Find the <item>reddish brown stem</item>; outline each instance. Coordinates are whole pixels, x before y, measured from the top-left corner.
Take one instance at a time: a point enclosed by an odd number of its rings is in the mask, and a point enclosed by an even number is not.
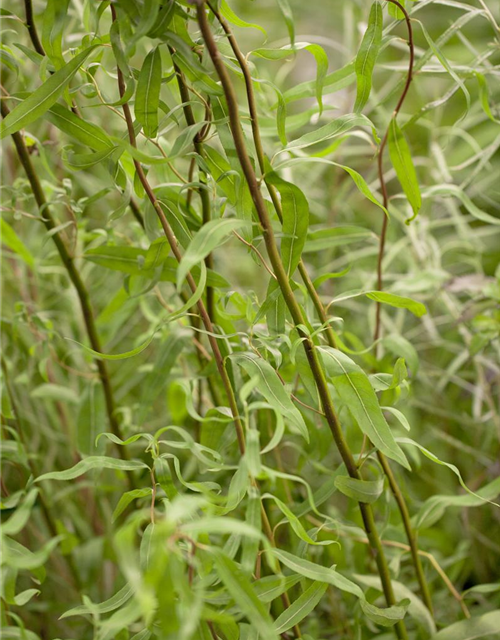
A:
[[[391,120],[397,117],[409,90],[413,78],[414,50],[413,34],[410,16],[406,10],[398,0],[387,0],[397,7],[403,14],[406,22],[408,33],[408,43],[410,54],[408,72],[407,77],[403,91],[393,112]],[[384,255],[386,237],[388,222],[388,216],[384,215],[379,244],[379,248],[377,264],[377,288],[380,292],[383,288],[383,274],[382,263]],[[383,200],[383,205],[387,210],[388,204],[388,197],[387,188],[383,173],[383,155],[387,142],[390,123],[381,142],[378,155],[378,174]],[[381,305],[378,301],[376,304],[376,318],[374,336],[374,343],[380,338],[381,323]],[[377,355],[379,345],[375,344],[375,355]]]

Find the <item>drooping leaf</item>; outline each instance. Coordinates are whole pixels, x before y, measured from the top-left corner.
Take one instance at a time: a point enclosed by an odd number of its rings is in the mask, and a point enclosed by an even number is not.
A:
[[[288,144],[283,151],[303,149],[309,146],[323,142],[345,133],[355,127],[361,126],[368,127],[372,130],[374,137],[376,137],[375,129],[373,124],[365,115],[353,113],[342,116],[318,128],[311,132],[304,135]]]
[[[454,623],[433,635],[431,640],[475,640],[486,636],[494,638],[500,628],[500,610],[495,610],[487,613]]]
[[[0,139],[12,134],[25,127],[44,115],[47,110],[54,104],[61,95],[81,66],[98,45],[92,45],[76,56],[72,60],[59,70],[48,78],[43,84],[28,97],[15,107],[4,120],[0,123]]]
[[[308,615],[313,611],[321,599],[328,587],[328,583],[314,582],[275,620],[275,628],[278,634],[284,633],[302,621]]]
[[[340,492],[357,501],[370,504],[376,501],[382,493],[384,484],[383,477],[376,481],[366,480],[361,480],[342,475],[338,475],[335,479],[335,486]]]
[[[93,469],[110,469],[124,471],[131,471],[143,469],[148,469],[148,465],[143,462],[135,460],[128,460],[116,459],[104,456],[88,457],[80,461],[73,467],[64,471],[56,471],[47,473],[40,476],[36,479],[36,483],[45,480],[57,480],[61,481],[74,479]]]
[[[410,298],[386,292],[378,291],[372,291],[365,294],[367,297],[378,302],[390,305],[391,306],[399,308],[405,308],[418,317],[424,316],[427,312],[425,305]]]

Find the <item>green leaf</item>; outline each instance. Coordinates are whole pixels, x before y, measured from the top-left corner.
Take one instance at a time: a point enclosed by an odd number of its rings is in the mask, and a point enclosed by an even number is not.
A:
[[[449,468],[457,477],[462,488],[471,496],[483,503],[488,503],[500,508],[500,505],[490,499],[470,490],[465,483],[459,470],[455,465],[443,461],[430,451],[418,443],[411,439],[406,437],[397,438],[398,443],[414,446],[414,447],[418,448],[421,453],[436,464]]]
[[[119,501],[113,512],[112,517],[112,522],[115,522],[118,517],[123,513],[128,506],[133,500],[145,497],[151,495],[152,491],[153,490],[149,487],[141,489],[137,489],[126,492],[121,496]]]
[[[407,599],[396,605],[383,609],[378,608],[365,600],[361,600],[360,603],[363,612],[375,623],[385,627],[391,627],[404,618],[410,601]]]
[[[79,54],[57,72],[52,75],[36,90],[27,98],[15,107],[4,120],[0,123],[0,139],[1,139],[18,131],[43,116],[48,109],[56,102],[86,59],[100,45],[92,45]]]
[[[364,595],[360,587],[336,571],[334,566],[329,568],[320,565],[298,557],[282,549],[272,548],[267,551],[275,556],[280,562],[296,573],[312,580],[329,584],[354,595],[363,601]]]
[[[320,348],[327,372],[337,392],[357,422],[361,430],[371,441],[375,447],[406,468],[411,469],[404,454],[396,442],[382,412],[376,395],[367,376],[360,367],[342,352],[327,346],[321,346]]]
[[[409,614],[430,634],[435,633],[436,627],[433,617],[422,601],[405,585],[393,579],[392,584],[395,596],[399,600],[408,600],[409,602],[407,609]],[[362,585],[367,587],[376,589],[382,593],[383,591],[380,578],[377,576],[354,574],[354,579]]]
[[[326,249],[353,243],[361,242],[367,240],[375,241],[376,237],[371,230],[364,227],[352,226],[340,226],[327,229],[319,229],[314,231],[310,231],[303,251],[308,253],[320,251]]]
[[[259,25],[255,23],[250,23],[243,20],[237,16],[228,4],[226,0],[221,0],[220,5],[220,10],[222,15],[232,24],[239,27],[248,28],[253,28],[257,29],[263,33],[267,39],[267,32]]]
[[[0,218],[0,239],[2,243],[22,258],[22,259],[30,268],[34,269],[34,259],[31,253],[17,235],[12,227],[2,218]]]
[[[489,89],[484,75],[476,71],[474,74],[478,82],[479,87],[480,99],[483,110],[490,120],[495,123],[500,125],[500,119],[496,118],[495,117],[491,109],[489,102]]]
[[[309,223],[309,207],[308,202],[302,191],[295,185],[280,178],[275,172],[271,172],[266,177],[266,181],[273,185],[280,192],[283,218],[283,224],[282,228],[284,236],[281,242],[281,254],[284,267],[289,278],[292,277],[299,262],[306,239]]]
[[[251,622],[260,635],[263,640],[278,640],[278,635],[274,630],[272,620],[263,605],[258,598],[250,583],[238,565],[224,553],[218,549],[212,551],[214,557],[217,573],[231,596]]]
[[[405,137],[399,126],[395,117],[393,117],[389,126],[388,133],[388,143],[390,159],[403,190],[413,210],[413,216],[405,222],[408,223],[416,217],[421,207],[421,195],[416,173],[413,164],[409,147]]]
[[[354,112],[361,112],[368,100],[371,91],[373,70],[379,53],[382,40],[383,18],[382,5],[376,0],[371,7],[367,29],[364,35],[356,57],[355,64],[357,87],[356,101],[354,107]]]
[[[432,636],[431,640],[473,640],[487,636],[491,636],[492,640],[497,635],[500,628],[500,610],[496,610],[485,614],[465,620],[454,623]]]
[[[407,309],[413,314],[418,317],[424,316],[427,312],[425,305],[410,298],[390,293],[378,291],[372,291],[365,294],[367,297],[377,302],[387,304],[394,307]]]
[[[290,629],[300,622],[315,609],[328,587],[327,583],[315,582],[310,586],[286,609],[279,616],[274,622],[276,632],[282,634]]]
[[[193,238],[186,251],[179,265],[177,273],[177,288],[179,291],[186,276],[194,266],[199,263],[216,248],[220,246],[229,239],[233,231],[248,225],[248,222],[234,218],[221,218],[212,220],[203,225]]]
[[[147,137],[154,138],[158,130],[158,113],[160,98],[160,94],[162,79],[162,69],[161,54],[158,46],[149,52],[145,59],[140,72],[137,84],[135,106],[135,114],[137,119],[143,126],[144,133]]]
[[[295,38],[295,26],[292,9],[290,5],[289,0],[277,0],[277,4],[285,22],[289,34],[290,42],[293,47]]]
[[[91,456],[83,459],[71,468],[64,471],[60,471],[50,472],[37,477],[36,482],[40,482],[43,480],[72,480],[80,476],[93,469],[110,469],[122,471],[131,471],[150,468],[145,463],[140,461],[116,459],[104,456]]]
[[[55,126],[78,141],[97,151],[105,151],[113,148],[114,144],[104,131],[99,127],[91,122],[77,116],[72,111],[61,105],[56,103],[45,113],[45,118]]]
[[[359,502],[371,504],[377,500],[383,491],[384,483],[383,477],[375,481],[362,480],[342,475],[336,476],[334,484],[339,491],[345,495]]]
[[[365,116],[361,114],[352,113],[340,117],[291,142],[282,151],[278,152],[302,149],[315,144],[326,141],[343,134],[355,127],[361,126],[370,127],[375,138],[377,139],[373,123]]]
[[[61,619],[74,616],[91,614],[96,613],[103,614],[108,613],[120,608],[133,596],[134,592],[133,588],[129,585],[126,585],[109,599],[99,604],[92,604],[92,606],[82,605],[75,607],[63,613],[60,617]]]
[[[35,487],[26,496],[20,506],[19,505],[13,515],[6,521],[2,521],[2,534],[10,536],[15,536],[24,528],[30,518],[30,514],[39,492]]]
[[[334,543],[334,541],[328,540],[319,542],[312,539],[307,532],[296,515],[278,498],[270,493],[267,493],[262,496],[262,499],[268,498],[274,500],[276,504],[287,520],[295,533],[299,538],[308,544],[313,545],[328,545]]]
[[[239,352],[229,355],[230,359],[235,361],[247,372],[250,377],[257,376],[258,381],[257,388],[271,405],[287,419],[295,428],[298,433],[308,442],[309,438],[307,427],[300,412],[293,404],[280,379],[271,365],[265,360],[252,353],[246,353]]]
[[[434,185],[425,189],[422,194],[424,198],[433,198],[436,196],[451,196],[459,199],[462,204],[473,217],[483,222],[497,226],[500,225],[500,218],[491,215],[485,212],[476,205],[474,203],[464,191],[457,185],[449,183],[451,184]]]
[[[483,506],[486,501],[491,501],[496,498],[500,493],[500,476],[491,482],[477,490],[476,495],[472,495],[468,493],[464,495],[434,495],[427,499],[421,507],[416,517],[415,524],[417,528],[426,528],[430,527],[438,521],[444,514],[447,508],[454,507],[468,508],[473,507]]]

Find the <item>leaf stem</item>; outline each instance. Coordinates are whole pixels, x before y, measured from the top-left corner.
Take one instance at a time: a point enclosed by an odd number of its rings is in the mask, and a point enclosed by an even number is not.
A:
[[[408,32],[408,44],[410,53],[408,71],[404,88],[392,115],[391,120],[396,118],[402,106],[410,87],[413,78],[414,50],[413,33],[410,16],[406,10],[398,0],[388,0],[398,8],[404,15]],[[384,214],[379,244],[379,249],[377,263],[377,289],[382,292],[383,286],[383,269],[382,265],[384,254],[388,222],[388,216]],[[385,147],[387,143],[390,123],[380,144],[377,161],[378,167],[378,174],[383,200],[383,206],[388,210],[388,194],[383,171],[383,155]],[[380,336],[381,324],[381,302],[376,302],[376,318],[374,335],[373,340],[375,344],[375,354],[377,357],[378,347],[378,340]]]
[[[296,326],[307,324],[299,304],[295,297],[282,262],[274,235],[271,222],[245,143],[241,127],[238,104],[234,88],[209,26],[203,0],[196,0],[198,23],[204,40],[225,94],[228,109],[230,125],[236,151],[257,212],[270,261],[289,311]],[[298,329],[319,394],[326,418],[336,444],[350,476],[360,480],[360,476],[352,453],[346,441],[330,396],[325,375],[313,341],[303,331]],[[369,504],[359,503],[362,519],[379,572],[387,604],[392,607],[396,602],[387,561],[376,529],[374,515]],[[404,623],[400,620],[394,628],[400,640],[407,640],[408,636]]]

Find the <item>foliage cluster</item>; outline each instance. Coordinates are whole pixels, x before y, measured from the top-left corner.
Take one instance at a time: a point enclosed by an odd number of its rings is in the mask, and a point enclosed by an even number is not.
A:
[[[500,376],[499,159],[500,35],[498,1],[408,0],[337,2],[190,0],[27,0],[5,3],[1,11],[3,181],[2,190],[2,548],[1,637],[6,639],[143,640],[368,640],[464,640],[500,638],[499,384]]]

